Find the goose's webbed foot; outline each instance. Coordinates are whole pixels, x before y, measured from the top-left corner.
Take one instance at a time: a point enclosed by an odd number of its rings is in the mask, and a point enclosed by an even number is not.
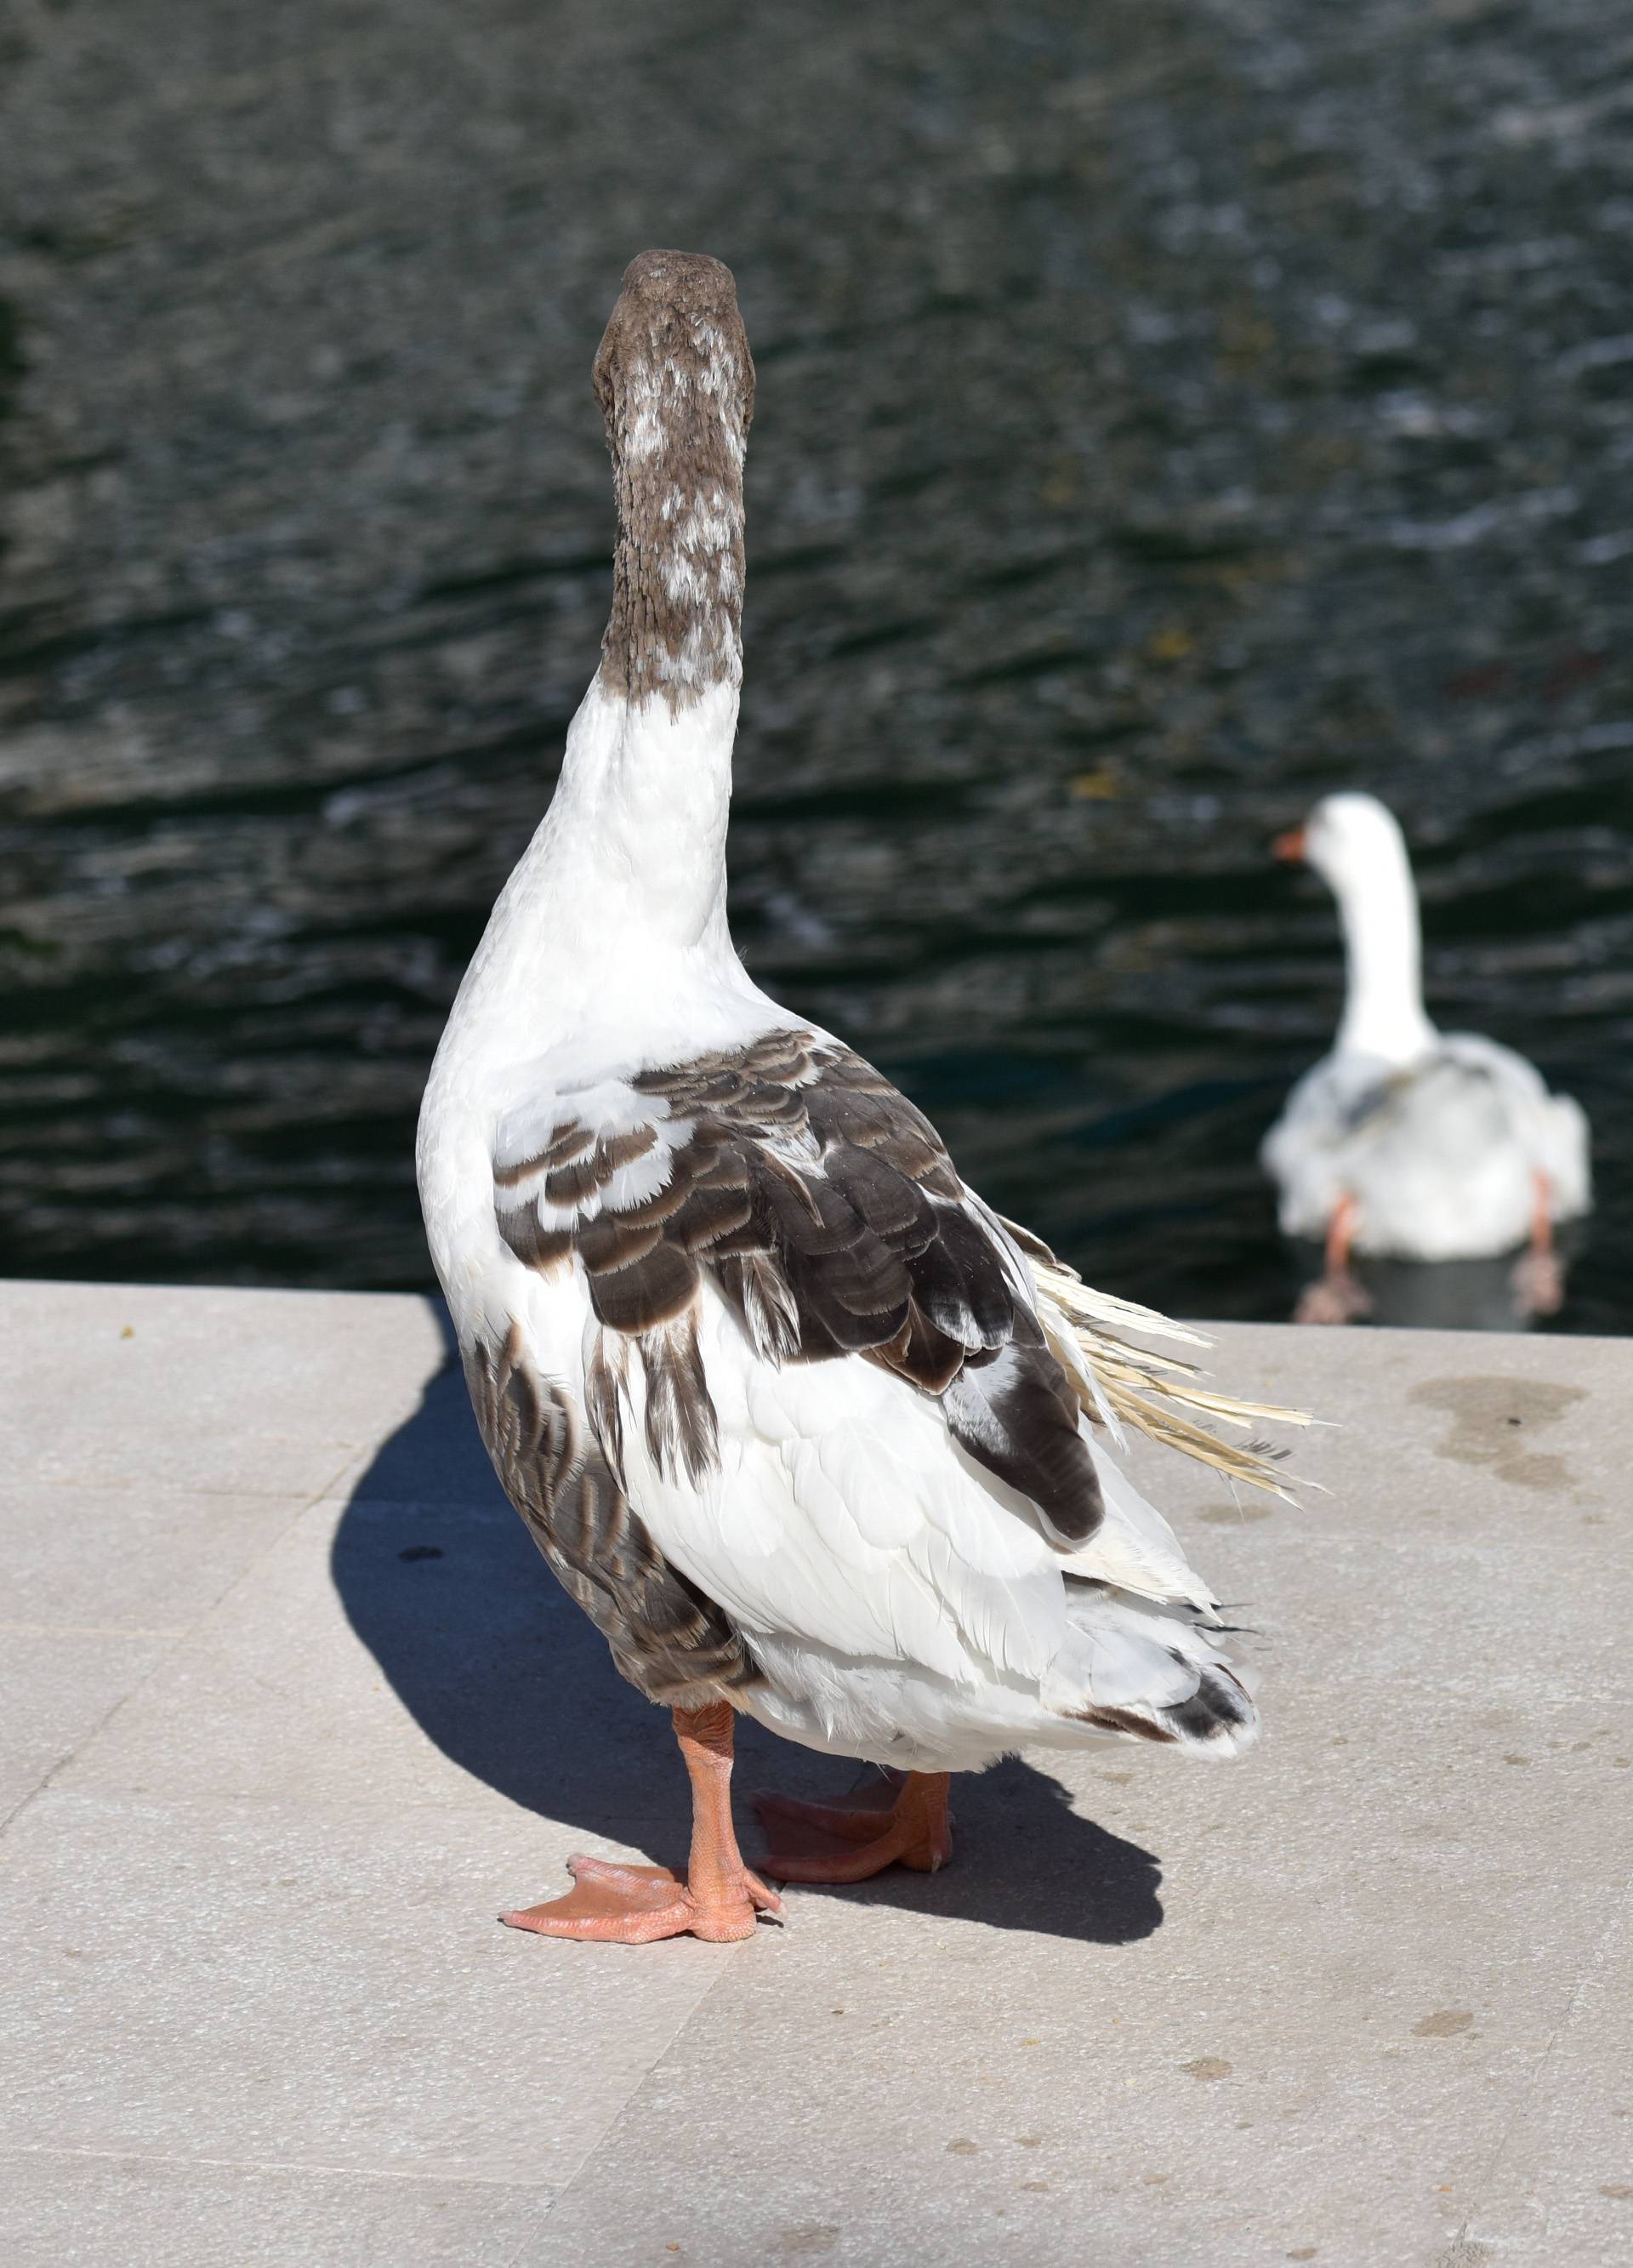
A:
[[[937,1872],[953,1855],[952,1822],[948,1807],[949,1774],[911,1772],[896,1786],[887,1780],[879,1784],[886,1796],[871,1790],[853,1800],[835,1804],[811,1803],[776,1793],[756,1795],[754,1801],[769,1834],[789,1845],[761,1862],[765,1872],[783,1881],[835,1884],[860,1881],[895,1863],[920,1871]]]

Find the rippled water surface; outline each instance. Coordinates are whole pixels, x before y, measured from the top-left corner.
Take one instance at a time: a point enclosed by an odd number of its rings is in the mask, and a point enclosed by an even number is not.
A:
[[[1315,884],[1270,865],[1266,838],[1324,789],[1365,783],[1396,804],[1418,849],[1433,1012],[1519,1045],[1590,1109],[1603,1204],[1575,1273],[1566,1328],[1633,1328],[1633,21],[1615,1],[1195,0],[1146,5],[537,7],[533,0],[213,6],[175,26],[156,0],[81,0],[1,32],[0,446],[9,490],[0,577],[0,1189],[10,1272],[383,1286],[426,1281],[408,1154],[418,1089],[462,963],[543,802],[606,614],[611,497],[587,368],[624,261],[651,241],[713,249],[735,267],[761,379],[750,471],[749,640],[732,865],[736,930],[760,979],[879,1060],[933,1112],[971,1177],[1110,1287],[1194,1314],[1283,1315],[1299,1270],[1278,1248],[1254,1150],[1290,1080],[1326,1043],[1338,1000],[1335,919]]]

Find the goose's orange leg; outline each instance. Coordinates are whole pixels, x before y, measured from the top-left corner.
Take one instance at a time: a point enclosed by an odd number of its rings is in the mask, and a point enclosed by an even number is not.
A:
[[[734,1713],[723,1701],[695,1711],[673,1710],[673,1723],[692,1785],[693,1823],[689,1865],[684,1882],[666,1868],[633,1867],[578,1856],[567,1860],[575,1887],[561,1898],[499,1916],[509,1926],[546,1935],[636,1945],[688,1933],[711,1942],[733,1941],[753,1936],[759,1913],[778,1911],[782,1902],[745,1866],[735,1837],[730,1798]]]
[[[1563,1302],[1565,1283],[1564,1271],[1554,1246],[1551,1182],[1547,1174],[1538,1170],[1534,1175],[1534,1204],[1529,1246],[1514,1265],[1512,1279],[1516,1311],[1522,1315],[1556,1314]]]
[[[1305,1287],[1294,1310],[1293,1321],[1299,1323],[1344,1324],[1371,1311],[1371,1299],[1350,1269],[1350,1258],[1359,1212],[1354,1198],[1347,1193],[1341,1196],[1328,1220],[1322,1278]]]
[[[836,1884],[860,1881],[895,1862],[920,1871],[936,1872],[953,1857],[948,1774],[908,1772],[886,1806],[865,1793],[850,1803],[833,1805],[809,1803],[776,1794],[758,1795],[754,1801],[769,1834],[775,1837],[781,1823],[792,1824],[798,1847],[762,1860],[764,1871],[783,1881]]]

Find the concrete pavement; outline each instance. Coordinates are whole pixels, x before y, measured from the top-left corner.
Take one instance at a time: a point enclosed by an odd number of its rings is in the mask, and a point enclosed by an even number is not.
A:
[[[526,2268],[822,2258],[838,2268],[1024,2261],[1030,2268],[1622,2263],[1633,2253],[1633,1939],[1630,1935],[1633,1345],[1614,1341],[1222,1329],[1212,1367],[1225,1387],[1302,1403],[1340,1424],[1296,1444],[1297,1469],[1327,1486],[1301,1508],[1245,1498],[1169,1457],[1155,1481],[1201,1563],[1252,1627],[1269,1735],[1243,1764],[1208,1769],[1133,1749],[1004,1767],[959,1786],[955,1867],[789,1900],[791,1926],[737,1948],[582,1948],[505,1933],[493,1915],[554,1889],[570,1849],[674,1857],[685,1845],[685,1789],[663,1718],[615,1679],[599,1639],[552,1583],[487,1472],[434,1307],[416,1298],[31,1284],[0,1286],[6,1454],[0,1478],[4,1934],[0,2243],[12,2268],[419,2264]],[[739,1786],[843,1786],[848,1771],[745,1727]]]

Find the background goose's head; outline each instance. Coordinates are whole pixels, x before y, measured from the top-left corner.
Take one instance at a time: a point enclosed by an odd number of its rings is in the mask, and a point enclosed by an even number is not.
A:
[[[1380,878],[1397,876],[1409,863],[1402,833],[1392,813],[1376,797],[1357,791],[1327,796],[1313,806],[1302,827],[1278,838],[1274,847],[1278,858],[1308,864],[1339,897],[1357,895]]]

